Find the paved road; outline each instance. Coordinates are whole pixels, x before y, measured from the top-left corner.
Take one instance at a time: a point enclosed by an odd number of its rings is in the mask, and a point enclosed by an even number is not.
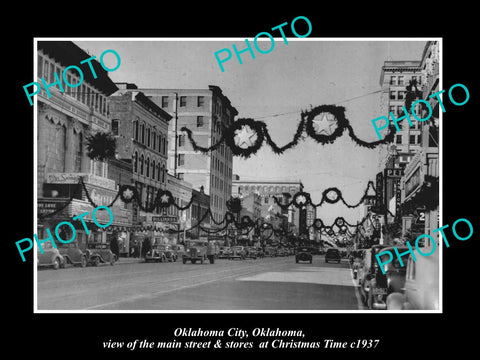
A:
[[[346,259],[339,264],[324,263],[324,256],[314,256],[313,264],[305,263],[296,264],[293,256],[286,257],[240,260],[217,260],[215,264],[155,263],[130,262],[122,264],[122,260],[113,266],[106,265],[97,267],[77,268],[72,267],[58,270],[39,270],[37,274],[38,287],[37,302],[39,310],[353,310],[364,309],[360,303],[354,282]]]

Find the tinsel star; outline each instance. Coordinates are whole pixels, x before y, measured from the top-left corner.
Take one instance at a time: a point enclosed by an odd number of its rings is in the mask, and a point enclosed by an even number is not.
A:
[[[129,199],[132,198],[133,194],[133,191],[129,189],[127,189],[123,192],[123,196],[125,199]]]
[[[241,129],[235,131],[235,145],[240,148],[245,149],[252,146],[257,138],[257,136],[256,132],[249,127],[250,126],[243,125]]]
[[[327,112],[323,112],[320,119],[316,118],[318,119],[313,120],[314,126],[315,126],[315,130],[319,135],[323,133],[327,136],[330,136],[335,130],[337,126],[337,119],[331,113]]]
[[[169,199],[169,196],[166,194],[165,194],[161,196],[161,202],[164,203],[168,203]]]

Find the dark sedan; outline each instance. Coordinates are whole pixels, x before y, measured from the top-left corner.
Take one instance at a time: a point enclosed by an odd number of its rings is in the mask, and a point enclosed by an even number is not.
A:
[[[334,261],[335,261],[338,263],[340,263],[341,259],[341,255],[339,250],[338,249],[330,248],[328,249],[327,250],[325,256],[325,262]]]
[[[308,261],[311,265],[312,263],[313,258],[312,251],[313,251],[312,248],[306,247],[299,247],[301,248],[297,248],[295,256],[296,263],[299,263],[299,261],[304,261],[302,262]]]

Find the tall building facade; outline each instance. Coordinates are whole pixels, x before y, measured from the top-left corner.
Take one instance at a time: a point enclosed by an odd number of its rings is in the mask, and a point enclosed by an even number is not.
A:
[[[183,126],[190,129],[197,144],[204,147],[208,147],[216,143],[222,136],[222,130],[232,124],[238,112],[219,87],[210,85],[207,89],[140,89],[156,104],[171,115],[173,119],[169,124],[168,171],[175,176],[192,184],[193,189],[199,190],[203,186],[204,191],[210,198],[210,206],[214,220],[218,222],[222,220],[227,210],[226,203],[232,193],[232,177],[233,157],[229,148],[224,143],[215,150],[205,154],[194,151],[185,134],[180,131]]]
[[[115,181],[108,178],[109,166],[108,161],[93,161],[87,154],[86,142],[88,137],[98,132],[107,133],[111,128],[107,97],[118,89],[97,60],[90,61],[98,77],[94,78],[87,64],[83,69],[79,62],[92,57],[71,41],[38,41],[37,57],[37,75],[39,84],[43,78],[50,86],[47,91],[43,88],[37,96],[37,186],[38,226],[37,232],[39,239],[47,238],[46,229],[54,229],[57,224],[63,221],[71,221],[76,228],[76,240],[81,248],[88,242],[107,242],[107,236],[117,228],[131,225],[129,211],[120,200],[111,207],[114,222],[104,231],[94,224],[92,214],[94,208],[89,199],[93,200],[97,206],[111,204],[118,190]],[[100,222],[107,223],[111,217],[103,210],[97,212],[96,217]],[[73,216],[88,212],[84,219],[88,230],[88,234],[80,221],[72,221]],[[83,76],[72,67],[72,65],[80,66]],[[73,88],[66,85],[65,80],[70,84],[81,84]],[[83,180],[84,186],[79,185],[80,176]]]
[[[118,83],[119,90],[113,94],[108,99],[112,121],[112,132],[117,142],[116,157],[130,164],[132,171],[131,183],[135,186],[140,196],[140,201],[144,208],[151,207],[159,190],[167,188],[167,162],[168,126],[171,116],[160,108],[141,92],[137,90],[135,84]],[[161,221],[156,221],[162,210],[158,207],[152,212],[147,212],[141,209],[135,201],[133,205],[132,220],[133,225],[154,228],[169,228],[172,224]],[[147,234],[140,231],[133,235],[133,241],[141,242]],[[163,233],[155,231],[148,235],[152,239],[165,237]]]

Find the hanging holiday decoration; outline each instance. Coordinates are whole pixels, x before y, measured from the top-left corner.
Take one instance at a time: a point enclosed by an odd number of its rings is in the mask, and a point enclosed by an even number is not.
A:
[[[360,139],[356,136],[348,120],[345,116],[345,108],[341,106],[331,105],[321,105],[306,111],[302,111],[300,115],[301,119],[298,125],[292,141],[281,147],[278,146],[272,139],[269,133],[267,125],[261,121],[256,121],[250,118],[240,118],[228,127],[224,128],[222,137],[214,144],[208,148],[199,146],[193,138],[191,130],[186,127],[182,127],[181,131],[185,132],[194,150],[203,153],[216,150],[224,142],[231,150],[233,155],[247,158],[256,153],[261,147],[264,141],[270,146],[274,153],[281,154],[285,151],[296,146],[301,138],[304,131],[318,143],[323,145],[332,143],[347,130],[352,140],[360,146],[370,148],[374,148],[379,145],[389,143],[393,141],[395,134],[395,126],[389,126],[389,132],[384,139],[371,142],[367,142]]]
[[[292,202],[295,207],[299,208],[303,208],[305,205],[310,204],[311,204],[310,194],[306,192],[300,191],[302,192],[297,192],[293,197]]]
[[[239,213],[241,210],[242,206],[241,199],[238,197],[229,197],[231,198],[227,200],[226,205],[228,210],[232,213]]]
[[[115,154],[116,144],[116,139],[110,133],[102,132],[98,132],[94,134],[87,137],[86,140],[87,154],[90,159],[95,160],[102,161],[114,158]]]
[[[119,191],[120,195],[120,199],[125,203],[129,203],[133,201],[134,199],[138,199],[138,194],[137,190],[134,186],[128,185],[121,185]]]

